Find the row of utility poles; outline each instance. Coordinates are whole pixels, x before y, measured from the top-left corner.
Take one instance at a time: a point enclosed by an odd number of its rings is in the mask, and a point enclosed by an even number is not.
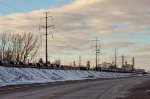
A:
[[[45,20],[45,25],[40,25],[39,27],[39,31],[41,28],[45,28],[45,33],[46,31],[45,36],[46,36],[45,41],[46,39],[45,43],[46,41],[45,45],[46,43],[45,48],[45,60],[47,66],[48,60],[48,37],[47,39],[49,32],[48,34],[48,29],[50,28],[54,29],[54,25],[49,25],[48,23],[48,19],[51,18],[53,22],[53,17],[51,16],[47,16],[49,15],[47,14],[51,12],[43,12],[45,13],[45,18],[44,16]],[[98,45],[99,40],[98,40],[97,36],[96,39],[92,41],[94,43],[95,41],[95,45],[93,45],[95,48],[96,64],[95,63],[96,67],[98,66],[99,62],[100,49],[101,45]],[[79,66],[81,66],[81,60],[82,62],[81,57],[81,56],[79,56]],[[53,33],[49,33],[52,34],[52,38],[53,37]],[[42,19],[41,20],[42,22]]]
[[[40,28],[45,28],[45,33],[46,31],[45,36],[46,36],[45,39],[46,40],[45,43],[46,41],[45,46],[45,61],[47,66],[48,60],[48,37],[47,39],[48,35],[49,34],[51,34],[53,39],[53,34],[54,33],[48,33],[48,29],[51,28],[54,30],[54,25],[50,25],[48,24],[48,20],[50,17],[53,22],[53,17],[52,16],[48,16],[48,14],[51,12],[43,12],[45,13],[45,17],[42,18],[45,18],[45,25],[40,25],[39,28],[40,31]],[[100,58],[99,54],[100,56],[100,51],[101,45],[98,43],[100,42],[96,36],[96,39],[92,40],[92,43],[95,43],[92,45],[92,49],[94,47],[96,48],[92,51],[95,51],[95,66],[98,67],[99,63],[99,58]],[[114,64],[116,68],[117,66],[117,65],[116,62],[117,64],[116,51],[117,50],[115,47],[115,59]],[[81,63],[82,59],[81,61],[81,56],[79,56],[79,66],[81,66]],[[122,56],[122,61],[124,64],[124,56]],[[42,20],[41,18],[41,22],[42,24]]]
[[[95,51],[95,66],[98,67],[99,63],[100,54],[101,52],[100,51],[101,45],[99,44],[100,40],[98,40],[97,36],[96,39],[92,40],[92,44],[93,43],[95,44],[91,46],[93,47],[91,48],[95,47],[95,50],[92,51]],[[116,69],[117,66],[117,55],[116,51],[117,53],[117,48],[115,48],[115,56],[114,59],[115,57],[114,65]]]

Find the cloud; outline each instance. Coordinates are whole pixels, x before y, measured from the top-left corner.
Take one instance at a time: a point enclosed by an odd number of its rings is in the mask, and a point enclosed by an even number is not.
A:
[[[135,57],[135,61],[136,65],[135,63],[136,67],[136,68],[140,68],[148,70],[150,70],[149,68],[149,64],[150,54],[144,54],[140,55],[136,55]]]
[[[133,48],[133,53],[138,55],[141,54],[139,55],[143,54],[145,55],[146,54],[150,54],[150,45],[148,44],[141,46],[137,46],[134,50]]]
[[[104,42],[102,45],[105,47],[116,48],[120,48],[131,47],[135,45],[135,43],[124,41],[112,41],[108,42]]]

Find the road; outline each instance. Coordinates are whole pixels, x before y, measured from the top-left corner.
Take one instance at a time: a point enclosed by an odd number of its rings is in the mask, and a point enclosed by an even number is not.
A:
[[[7,89],[3,91],[1,89],[0,94],[0,99],[116,99],[116,97],[123,97],[128,90],[129,89],[133,88],[134,86],[142,83],[148,80],[150,80],[150,77],[135,77],[133,78],[114,79],[112,79],[98,80],[78,82],[74,83],[75,82],[69,83],[64,83],[58,84],[60,83],[54,84],[50,84],[31,86],[24,88],[16,88],[9,90]]]

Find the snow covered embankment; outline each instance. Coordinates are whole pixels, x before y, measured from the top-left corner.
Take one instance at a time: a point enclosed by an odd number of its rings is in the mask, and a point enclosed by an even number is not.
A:
[[[128,77],[132,76],[132,73],[119,73],[107,72],[91,71],[73,70],[63,70],[45,69],[27,68],[21,68],[5,67],[1,67],[0,65],[0,86],[12,85],[23,84],[40,83],[51,82],[60,81],[77,80],[91,79],[98,78],[111,78],[124,77]]]

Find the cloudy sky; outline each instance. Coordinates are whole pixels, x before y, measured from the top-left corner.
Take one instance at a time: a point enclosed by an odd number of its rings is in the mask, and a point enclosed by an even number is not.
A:
[[[53,61],[58,58],[61,59],[63,64],[72,64],[72,61],[76,61],[78,65],[78,57],[81,56],[83,61],[82,60],[82,64],[86,64],[86,60],[90,60],[92,65],[94,65],[94,57],[95,59],[94,53],[91,48],[92,40],[98,37],[99,41],[99,45],[101,45],[100,62],[112,62],[114,59],[114,49],[117,48],[117,59],[118,59],[117,63],[121,65],[121,56],[125,55],[127,61],[131,64],[131,58],[135,56],[136,68],[142,68],[150,70],[150,24],[150,0],[31,0],[0,0],[0,32],[8,33],[12,33],[17,32],[17,33],[30,32],[44,36],[45,30],[43,29],[39,30],[39,25],[45,25],[43,17],[46,15],[42,12],[50,11],[49,16],[53,16],[54,20],[49,19],[49,25],[55,24],[55,31],[49,28],[48,46],[49,56],[48,54],[50,60]],[[45,56],[45,43],[43,38],[42,45],[38,53],[37,58]],[[51,33],[54,33],[54,38],[51,38]]]

